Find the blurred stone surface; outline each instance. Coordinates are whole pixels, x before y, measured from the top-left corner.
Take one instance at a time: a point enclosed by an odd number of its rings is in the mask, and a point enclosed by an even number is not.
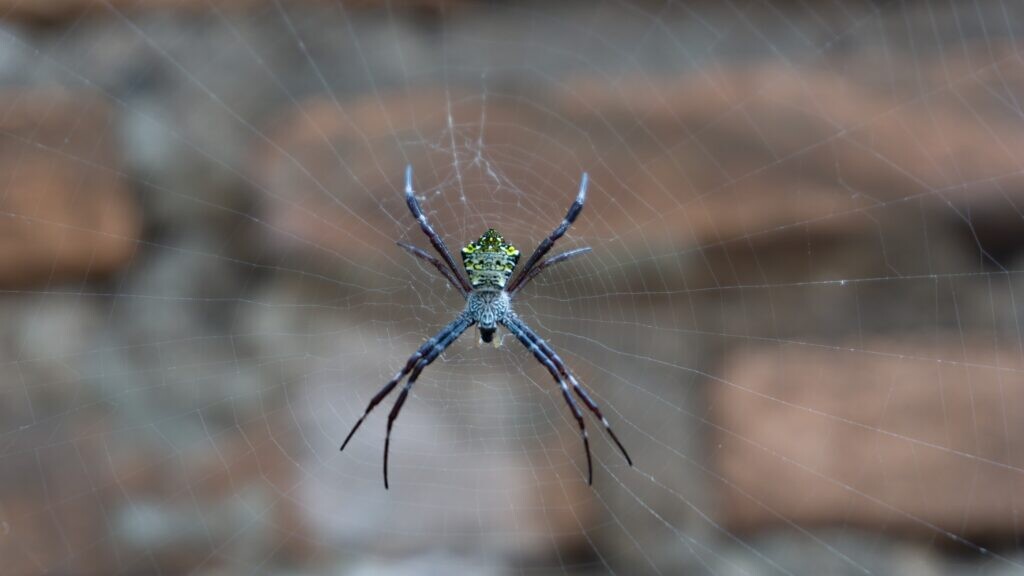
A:
[[[295,490],[300,477],[294,463],[284,451],[295,434],[294,423],[285,418],[269,415],[206,438],[197,437],[177,451],[175,458],[153,462],[153,456],[136,452],[130,457],[119,455],[113,459],[120,464],[115,481],[121,492],[109,505],[111,540],[109,544],[121,557],[141,566],[150,564],[175,573],[193,573],[196,569],[220,566],[242,571],[253,563],[304,565],[316,558],[302,515],[293,500],[282,496]]]
[[[0,545],[4,575],[23,576],[51,573],[100,573],[115,562],[106,532],[96,528],[102,525],[110,472],[103,438],[112,427],[91,388],[94,382],[80,373],[69,359],[89,356],[96,343],[92,337],[104,326],[101,310],[77,296],[21,296],[0,298],[0,322],[6,329],[0,341],[0,363],[4,368],[0,393]]]
[[[204,381],[217,382],[222,374],[236,373],[237,347],[222,355],[214,347],[203,357],[184,358],[176,347],[133,339],[112,326],[110,309],[98,298],[72,292],[65,295],[18,295],[0,299],[0,320],[8,329],[0,342],[0,364],[7,370],[0,391],[0,546],[4,575],[29,576],[40,574],[190,573],[199,567],[233,566],[238,574],[254,563],[304,564],[311,560],[311,548],[294,501],[281,495],[294,490],[298,475],[285,447],[294,445],[295,425],[285,417],[243,408],[244,401],[231,410],[220,406],[227,394],[259,396],[273,404],[273,390],[262,392],[251,377],[242,387],[211,400],[195,394]],[[136,366],[151,354],[162,355],[184,371],[152,372]],[[203,348],[215,339],[196,336],[192,348]],[[201,383],[189,396],[189,380]]]
[[[109,536],[97,527],[104,525],[106,495],[92,482],[108,479],[104,446],[98,437],[84,437],[80,435],[101,435],[110,431],[100,410],[86,409],[65,418],[60,426],[40,426],[17,434],[17,443],[0,458],[0,550],[4,561],[3,574],[13,576],[31,576],[50,573],[98,574],[116,567],[116,561]]]
[[[749,239],[755,242],[780,228],[817,229],[836,235],[859,225],[878,207],[890,209],[918,199],[949,218],[959,219],[949,206],[982,208],[985,202],[998,208],[981,212],[1006,213],[1006,194],[1022,203],[1018,176],[1024,165],[1024,122],[1011,102],[1024,86],[1024,66],[1007,45],[993,51],[980,45],[960,59],[906,63],[906,67],[924,68],[924,79],[909,75],[893,79],[877,66],[876,55],[867,50],[844,57],[841,74],[835,65],[794,67],[774,63],[746,63],[663,78],[640,77],[611,86],[598,77],[579,77],[565,85],[560,106],[597,141],[597,146],[619,163],[640,157],[643,169],[615,169],[627,187],[653,205],[661,197],[665,203],[657,210],[662,219],[677,219],[681,233],[695,244]]]
[[[206,0],[34,0],[28,1],[0,0],[0,15],[5,19],[54,24],[65,22],[84,15],[104,15],[112,17],[119,15],[136,15],[140,12],[173,10],[200,13],[210,10],[211,6]],[[381,8],[385,6],[438,12],[467,4],[470,0],[400,0],[392,2],[384,2],[380,0],[343,0],[347,8]],[[271,0],[218,0],[217,10],[264,9],[271,4]],[[330,0],[301,0],[310,4],[327,4]]]
[[[299,573],[322,556],[334,571],[417,573],[427,569],[538,573],[595,572],[716,574],[802,573],[961,574],[924,539],[904,539],[900,522],[861,533],[844,523],[821,543],[782,521],[748,540],[705,517],[724,481],[710,465],[708,390],[704,377],[723,359],[732,383],[773,376],[730,372],[752,344],[859,342],[834,351],[851,364],[881,333],[923,340],[948,331],[967,334],[1001,323],[1000,347],[1013,348],[1020,336],[1014,271],[999,274],[978,253],[997,231],[1011,249],[1019,240],[1019,50],[1000,41],[1021,9],[1011,4],[847,3],[833,9],[773,3],[743,6],[741,23],[731,3],[668,3],[652,12],[622,3],[518,4],[444,19],[407,17],[399,1],[361,12],[354,3],[160,0],[81,2],[77,11],[44,13],[59,2],[0,2],[8,15],[65,24],[6,32],[0,76],[44,84],[88,84],[113,110],[121,168],[145,210],[146,243],[125,274],[98,302],[89,287],[4,300],[0,435],[0,557],[17,573]],[[458,311],[461,301],[434,273],[393,246],[396,238],[428,246],[403,206],[402,170],[411,161],[424,207],[453,248],[495,222],[526,251],[564,215],[584,169],[593,178],[587,208],[559,247],[594,245],[594,253],[537,279],[519,308],[589,385],[639,465],[629,470],[594,425],[595,487],[586,487],[576,427],[548,375],[512,341],[498,351],[477,348],[469,334],[423,375],[395,428],[392,491],[381,487],[380,464],[387,404],[380,406],[344,455],[337,446],[369,397],[415,347]],[[956,343],[935,353],[942,360],[958,359]],[[817,361],[803,373],[827,373],[833,362]],[[973,552],[961,573],[985,568]],[[792,435],[815,438],[813,422]],[[958,411],[973,399],[949,395]],[[955,39],[937,52],[935,35]],[[980,427],[1009,444],[1014,436]],[[971,517],[964,534],[986,524]],[[847,425],[825,418],[830,433]],[[950,375],[950,386],[976,378]]]
[[[851,526],[935,537],[938,529],[963,537],[1011,541],[1018,535],[1019,507],[1024,505],[1024,448],[1018,440],[1024,436],[1024,382],[1019,351],[980,336],[935,335],[926,339],[869,339],[835,349],[802,344],[737,348],[728,355],[722,377],[709,381],[709,407],[713,429],[711,455],[724,479],[720,484],[720,518],[729,529],[743,531],[769,526],[814,525]]]
[[[5,175],[0,193],[0,286],[7,288],[37,286],[110,274],[126,265],[135,253],[140,225],[138,211],[117,161],[116,143],[111,125],[114,120],[106,102],[94,94],[59,90],[8,91],[0,95],[0,124],[0,171]]]
[[[819,575],[854,576],[860,574],[887,574],[903,576],[953,576],[961,573],[949,571],[950,566],[924,544],[910,539],[880,537],[874,532],[845,527],[837,528],[813,529],[802,532],[780,529],[755,535],[745,535],[743,542],[748,546],[734,545],[726,548],[726,552],[714,561],[710,573],[722,576],[739,576],[743,574],[763,574],[769,566],[779,573],[799,575]],[[963,572],[973,574],[980,572]]]

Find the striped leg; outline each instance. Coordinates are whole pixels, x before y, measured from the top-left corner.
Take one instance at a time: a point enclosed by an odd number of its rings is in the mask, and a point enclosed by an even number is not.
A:
[[[460,334],[466,328],[461,326],[467,321],[460,317],[446,326],[437,334],[426,341],[414,354],[410,356],[405,365],[395,376],[380,389],[370,401],[363,414],[358,420],[349,433],[339,449],[343,451],[355,433],[373,408],[391,393],[401,379],[411,372],[426,354],[436,345],[457,329]]]
[[[449,325],[450,329],[446,330],[444,336],[439,338],[425,351],[412,370],[405,384],[388,416],[383,465],[384,482],[385,488],[389,489],[388,472],[388,460],[391,434],[393,425],[399,414],[413,385],[424,368],[430,364],[468,328],[473,324],[471,320],[461,315],[456,321]]]
[[[545,366],[559,385],[566,403],[568,404],[579,427],[587,458],[588,476],[588,484],[592,485],[592,460],[588,436],[583,416],[564,379],[557,368],[548,355],[544,353],[522,329],[522,324],[513,318],[505,319],[503,324],[534,356],[541,364]]]
[[[585,200],[588,183],[588,175],[583,173],[578,195],[560,224],[552,233],[539,244],[522,269],[507,289],[510,292],[514,292],[518,285],[522,283],[545,254],[554,246],[555,242],[563,236],[578,216],[582,209]]]
[[[461,273],[443,240],[432,227],[423,212],[415,195],[412,184],[412,166],[408,165],[406,169],[406,180],[405,193],[407,205],[423,231],[461,285],[464,293],[468,293],[472,289],[469,283]]]
[[[468,294],[460,283],[456,279],[445,265],[435,257],[412,245],[404,242],[396,242],[396,244],[410,253],[434,266],[460,293],[464,298]]]
[[[532,269],[514,288],[509,295],[513,296],[544,270],[549,267],[583,254],[589,253],[592,249],[589,247],[584,247],[567,251],[547,259],[543,261]]]
[[[517,325],[518,330],[522,332],[536,346],[551,359],[552,363],[556,366],[563,378],[568,379],[572,385],[574,391],[586,405],[596,418],[600,420],[609,436],[616,445],[629,465],[633,466],[632,459],[614,432],[606,418],[597,404],[580,384],[566,364],[551,347],[520,319],[515,318],[508,321]]]

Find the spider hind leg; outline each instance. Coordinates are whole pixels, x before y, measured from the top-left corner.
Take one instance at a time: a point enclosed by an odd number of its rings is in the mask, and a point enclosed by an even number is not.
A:
[[[373,409],[395,389],[397,385],[406,375],[411,375],[395,404],[397,409],[393,408],[388,420],[388,434],[386,438],[384,459],[385,465],[385,485],[387,489],[387,459],[391,428],[405,399],[412,384],[426,365],[430,364],[447,347],[473,323],[466,318],[461,316],[446,326],[434,336],[428,339],[416,352],[411,355],[402,369],[375,394],[366,407],[363,413],[353,426],[339,449],[343,451],[356,432]]]
[[[555,351],[527,325],[518,318],[513,318],[506,321],[506,326],[512,324],[533,344],[544,354],[548,357],[564,379],[568,380],[576,394],[593,414],[602,424],[606,432],[617,447],[629,466],[633,467],[633,460],[617,436],[598,405],[580,384],[573,373]]]
[[[424,368],[429,365],[455,341],[472,323],[467,317],[461,316],[448,326],[442,335],[434,338],[432,344],[420,358],[411,372],[388,416],[384,450],[383,471],[385,489],[389,489],[388,462],[389,458],[390,438],[394,422],[397,418],[403,406],[412,387]]]
[[[570,392],[567,384],[552,360],[531,338],[524,330],[524,325],[514,318],[508,318],[503,322],[506,327],[534,356],[549,372],[559,385],[564,399],[572,412],[574,418],[577,422],[587,458],[588,485],[592,485],[593,481],[592,458],[589,442],[589,438],[583,416],[578,404]]]

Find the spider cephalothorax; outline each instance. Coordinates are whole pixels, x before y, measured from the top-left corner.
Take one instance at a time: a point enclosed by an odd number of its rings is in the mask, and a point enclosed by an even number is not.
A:
[[[477,322],[481,340],[486,343],[491,342],[498,324],[506,319],[511,311],[509,294],[499,290],[486,290],[476,289],[467,296],[466,313]]]
[[[477,323],[483,341],[490,343],[499,324],[503,326],[522,343],[549,372],[560,387],[563,398],[569,406],[578,425],[587,457],[588,483],[592,483],[592,464],[588,438],[582,413],[574,397],[573,392],[599,420],[630,466],[632,461],[597,405],[555,351],[517,316],[512,307],[512,300],[517,292],[546,268],[590,251],[588,247],[571,250],[541,261],[557,240],[562,237],[582,210],[586,194],[588,178],[584,172],[577,197],[558,227],[539,244],[518,274],[511,278],[521,253],[490,228],[477,240],[466,245],[461,251],[467,278],[462,275],[443,240],[433,229],[420,207],[412,187],[412,169],[410,165],[406,170],[406,204],[443,261],[410,244],[398,242],[401,247],[435,267],[466,299],[466,307],[454,320],[423,344],[406,362],[403,368],[374,395],[341,446],[343,450],[372,409],[391,393],[403,378],[409,376],[388,417],[384,453],[384,485],[388,488],[388,457],[392,427],[414,383],[424,368],[431,363],[467,329]]]

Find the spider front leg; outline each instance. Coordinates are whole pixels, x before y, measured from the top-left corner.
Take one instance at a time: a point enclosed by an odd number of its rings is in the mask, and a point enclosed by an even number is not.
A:
[[[560,224],[552,233],[539,244],[522,269],[506,290],[513,293],[532,271],[543,256],[554,246],[555,242],[563,236],[576,219],[581,211],[585,201],[588,183],[588,175],[584,172],[582,177],[578,195]]]
[[[534,356],[541,364],[545,366],[559,385],[563,394],[564,399],[569,406],[578,424],[586,453],[588,470],[588,485],[592,485],[592,458],[584,419],[578,405],[571,394],[565,380],[552,360],[540,347],[536,345],[528,334],[521,329],[525,326],[510,314],[502,323]]]
[[[442,275],[450,283],[458,290],[463,297],[466,297],[468,293],[441,261],[418,248],[410,244],[400,241],[395,243],[411,254],[433,265]]]
[[[434,336],[427,340],[416,352],[411,355],[402,369],[375,394],[368,404],[362,415],[357,421],[345,439],[339,450],[343,451],[370,412],[386,397],[390,394],[400,381],[408,374],[413,371],[433,352],[434,348],[445,342],[444,349],[472,324],[465,317],[461,316],[454,321],[450,323]],[[454,332],[454,338],[448,339]]]
[[[567,251],[547,259],[543,261],[532,269],[510,292],[510,297],[513,297],[518,291],[523,289],[527,284],[541,273],[546,268],[592,251],[591,247],[584,247]]]
[[[412,165],[407,165],[406,170],[405,196],[408,208],[435,249],[443,259],[461,286],[464,294],[473,289],[460,271],[443,240],[432,227],[422,210],[415,196],[412,184]]]
[[[614,432],[606,418],[597,404],[580,384],[566,364],[552,348],[528,326],[518,318],[512,318],[507,322],[515,324],[517,329],[523,333],[529,340],[551,359],[552,363],[556,366],[563,378],[568,379],[572,385],[574,391],[581,399],[588,408],[601,422],[609,436],[616,445],[629,465],[633,466],[632,459]]]

